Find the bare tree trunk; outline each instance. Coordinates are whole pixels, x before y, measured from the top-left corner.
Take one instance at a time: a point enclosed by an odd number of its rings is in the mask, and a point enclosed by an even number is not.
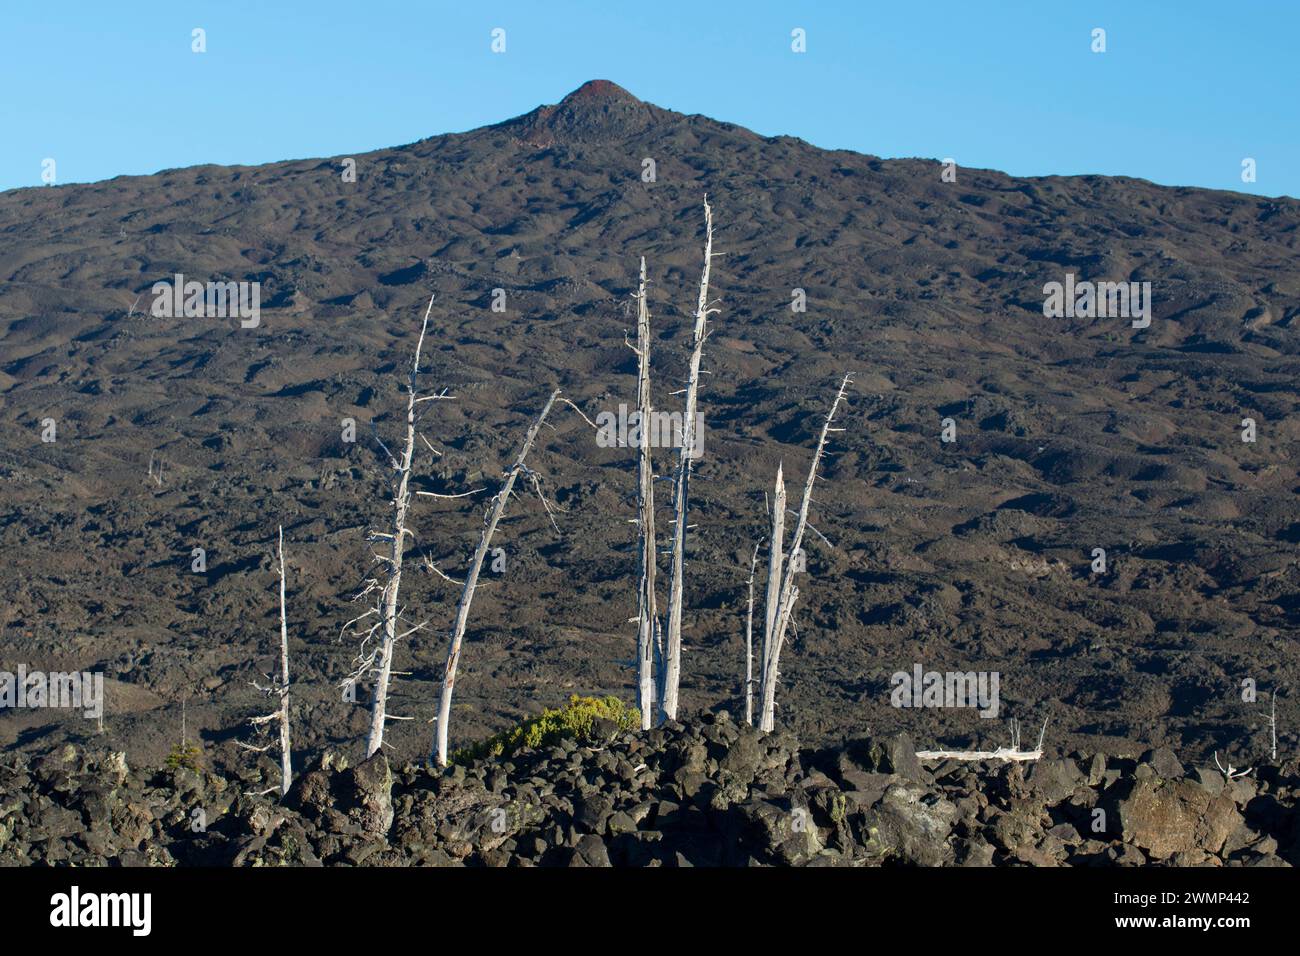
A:
[[[1275,762],[1277,758],[1276,707],[1276,689],[1274,688],[1270,693],[1270,699],[1271,705],[1269,721],[1271,732],[1271,759]]]
[[[638,518],[640,565],[638,601],[638,662],[639,702],[642,730],[651,728],[656,698],[655,679],[654,622],[657,613],[655,587],[657,553],[654,514],[653,467],[649,437],[653,419],[650,384],[650,326],[646,287],[646,263],[641,257],[638,299],[638,333],[636,350],[638,361],[639,453]]]
[[[288,647],[283,539],[283,529],[280,525],[278,554],[279,570],[280,625],[280,673],[278,678],[272,678],[270,685],[265,687],[253,682],[252,686],[269,697],[275,695],[279,704],[272,713],[251,718],[250,723],[256,727],[274,722],[279,725],[279,747],[281,767],[281,783],[279,789],[282,796],[288,794],[292,781],[292,767],[290,734],[289,651]],[[256,746],[236,740],[236,746],[258,753],[266,753],[274,744],[270,743],[260,746]],[[182,710],[182,732],[181,753],[185,752],[185,706],[183,701]],[[272,788],[261,792],[270,793],[276,788]]]
[[[769,564],[765,602],[765,627],[761,655],[760,692],[760,729],[768,729],[774,723],[775,689],[776,668],[771,663],[772,652],[775,645],[774,636],[779,613],[781,575],[784,567],[783,541],[786,506],[786,492],[783,474],[783,464],[779,463],[772,501],[771,543],[769,549]]]
[[[708,287],[712,255],[712,213],[706,197],[704,205],[706,224],[706,241],[687,386],[682,431],[682,445],[676,474],[674,499],[675,519],[672,553],[672,573],[669,596],[669,614],[662,693],[662,715],[665,720],[676,720],[681,666],[681,642],[684,560],[686,547],[689,480],[696,428],[697,396],[703,345],[707,337],[707,316],[717,310],[708,308]]]
[[[289,653],[287,632],[283,538],[282,525],[279,529],[279,551],[281,647],[280,716],[280,750],[282,775],[281,792],[283,796],[288,793],[292,780],[291,751],[289,713]]]
[[[654,667],[659,683],[659,691],[661,694],[665,668],[664,655],[664,623],[662,618],[656,617],[653,622],[654,652]],[[661,710],[660,715],[661,721],[663,716]],[[661,697],[658,702],[661,704]]]
[[[765,625],[762,648],[762,675],[766,675],[769,654],[772,647],[772,635],[777,617],[783,561],[784,527],[786,507],[786,492],[783,474],[783,463],[779,463],[774,489],[768,573],[765,602]]]
[[[1043,755],[1043,743],[1047,722],[1045,718],[1036,747],[1032,750],[1022,750],[1020,744],[1020,725],[1018,719],[1011,719],[1011,747],[999,747],[991,751],[977,751],[971,750],[961,751],[951,750],[917,751],[916,756],[921,761],[943,761],[947,760],[972,761],[1001,760],[1011,762],[1022,762],[1039,760]]]
[[[397,637],[398,602],[406,537],[411,533],[405,527],[411,497],[409,484],[416,438],[416,406],[418,402],[416,388],[422,347],[433,302],[431,297],[424,318],[408,382],[407,430],[402,457],[398,465],[397,483],[393,501],[393,517],[389,557],[387,561],[387,578],[381,598],[382,641],[367,744],[367,758],[382,748],[386,719],[386,704],[392,667],[392,659]]]
[[[525,460],[541,427],[560,393],[557,388],[550,396],[540,414],[530,427],[515,461],[505,475],[505,482],[495,498],[466,577],[458,607],[443,679],[436,730],[435,760],[438,766],[447,766],[448,734],[452,698],[460,652],[472,601],[483,562],[489,550],[492,538],[505,509],[517,478],[525,470]]]
[[[807,525],[807,519],[818,468],[823,454],[828,432],[835,430],[831,426],[851,377],[846,373],[824,422],[806,483],[782,581],[780,599],[771,637],[771,648],[765,653],[766,665],[763,687],[763,700],[760,731],[771,732],[774,728],[775,689],[779,676],[779,658],[785,636],[799,592],[794,584],[795,566],[794,557],[798,554]],[[784,509],[776,507],[778,513]]]
[[[751,560],[751,567],[748,582],[748,607],[746,623],[746,657],[744,686],[745,694],[745,724],[753,726],[753,619],[754,597],[754,581],[758,551],[762,541],[755,545]]]

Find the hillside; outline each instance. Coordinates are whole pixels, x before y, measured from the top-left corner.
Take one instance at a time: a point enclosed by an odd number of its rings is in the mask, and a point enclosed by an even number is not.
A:
[[[1002,716],[1049,722],[1048,746],[1131,755],[1166,745],[1186,761],[1219,749],[1250,759],[1267,751],[1267,693],[1300,685],[1297,478],[1300,203],[1106,177],[1020,178],[962,167],[945,183],[940,163],[835,152],[650,105],[599,80],[550,105],[497,125],[365,154],[246,167],[199,167],[0,195],[0,578],[7,608],[0,667],[104,670],[108,689],[104,725],[51,711],[9,711],[0,722],[0,744],[42,751],[69,740],[126,751],[133,763],[158,765],[180,734],[181,713],[216,765],[246,759],[232,745],[266,704],[250,684],[272,669],[276,636],[275,526],[285,525],[297,743],[305,760],[327,748],[357,749],[367,716],[336,689],[356,650],[339,636],[371,559],[363,531],[384,514],[384,465],[369,426],[390,442],[403,412],[403,379],[425,300],[436,292],[427,381],[456,395],[430,418],[420,488],[452,494],[492,483],[551,387],[592,415],[635,401],[635,360],[625,344],[639,255],[648,257],[658,405],[675,409],[699,274],[706,192],[716,216],[715,318],[701,398],[707,437],[694,484],[682,693],[687,712],[738,707],[747,566],[778,461],[797,487],[834,386],[846,370],[856,381],[811,519],[830,544],[812,541],[776,722],[809,743],[904,730],[920,745],[1005,742],[1005,723],[961,710],[891,708],[889,675],[914,668],[1000,672]],[[457,691],[453,738],[463,744],[578,692],[633,696],[635,468],[630,449],[602,448],[578,416],[566,414],[529,459],[558,505],[558,534],[534,497],[520,496],[498,533],[508,567],[478,593]],[[401,646],[391,711],[414,718],[391,729],[396,758],[425,753],[457,589],[416,565],[425,556],[460,578],[481,527],[479,501],[416,499],[406,613],[430,625]],[[151,288],[175,276],[261,282],[261,322],[152,316]],[[1138,330],[1125,318],[1045,318],[1043,286],[1078,279],[1151,283],[1151,325]],[[1276,710],[1283,749],[1295,747],[1300,709],[1284,694]],[[192,548],[205,548],[207,573],[190,573]],[[1096,547],[1107,549],[1107,574],[1090,572]],[[1258,684],[1260,704],[1242,703],[1245,679]],[[57,441],[41,442],[42,419],[57,420]],[[356,443],[341,440],[342,419],[358,422]],[[1245,417],[1257,421],[1258,441],[1240,440]],[[957,441],[940,442],[942,419],[953,419]],[[165,462],[161,486],[146,473],[152,458]],[[805,290],[807,311],[791,311],[793,289]]]

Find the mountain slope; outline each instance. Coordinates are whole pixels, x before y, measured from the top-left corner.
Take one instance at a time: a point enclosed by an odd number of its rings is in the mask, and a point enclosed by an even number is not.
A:
[[[1196,750],[1261,747],[1256,707],[1241,702],[1241,680],[1296,685],[1297,406],[1300,203],[1102,177],[1019,178],[964,167],[944,183],[939,163],[836,152],[645,104],[612,83],[594,80],[556,104],[491,127],[351,157],[164,171],[153,176],[0,194],[0,490],[9,615],[0,667],[104,668],[110,685],[106,733],[119,743],[161,754],[178,735],[182,697],[191,727],[221,749],[262,704],[247,682],[270,669],[275,637],[272,539],[283,522],[289,566],[290,623],[304,747],[357,739],[365,716],[334,689],[355,650],[338,636],[370,559],[362,531],[384,513],[383,462],[369,438],[370,421],[391,442],[401,409],[401,379],[427,295],[437,292],[427,381],[458,396],[430,416],[423,488],[455,492],[491,483],[548,389],[557,386],[591,416],[635,400],[633,361],[624,341],[639,255],[650,264],[657,404],[677,408],[700,264],[705,192],[715,208],[714,323],[701,402],[707,430],[693,501],[683,697],[686,707],[737,706],[747,563],[778,461],[800,483],[832,385],[849,369],[858,383],[812,517],[831,545],[813,541],[777,720],[809,738],[902,728],[923,744],[1000,736],[1003,724],[962,710],[898,710],[889,705],[889,675],[913,668],[999,671],[1003,715],[1052,721],[1048,742],[1103,737]],[[500,530],[508,570],[478,594],[458,687],[455,738],[464,741],[575,691],[631,694],[634,461],[628,449],[607,448],[572,414],[557,426],[533,461],[561,508],[558,536],[535,499],[521,498]],[[456,589],[421,571],[402,594],[412,620],[431,622],[400,651],[395,743],[409,757],[425,747]],[[152,317],[152,286],[179,273],[191,279],[261,282],[259,327],[227,319]],[[1070,274],[1089,280],[1151,282],[1151,327],[1120,318],[1044,318],[1044,285]],[[458,578],[479,532],[479,504],[416,499],[413,561],[426,556]],[[35,710],[0,720],[3,738],[33,746],[94,731],[93,723]],[[166,461],[162,486],[145,476],[151,455]],[[1108,574],[1089,571],[1095,547],[1107,549]],[[207,573],[190,573],[192,548],[206,549]],[[58,420],[57,442],[39,441],[45,417]],[[1244,417],[1257,420],[1258,442],[1240,441]],[[358,442],[341,441],[343,418],[358,422]],[[941,419],[954,419],[957,442],[940,442]],[[1283,697],[1278,725],[1300,725]]]

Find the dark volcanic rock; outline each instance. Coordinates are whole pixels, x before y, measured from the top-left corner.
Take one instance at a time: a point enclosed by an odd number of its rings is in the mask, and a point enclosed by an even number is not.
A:
[[[380,751],[361,764],[344,772],[343,795],[348,807],[349,817],[358,824],[363,832],[372,835],[383,835],[392,824],[394,814],[391,798],[393,776],[386,756]]]
[[[802,749],[789,734],[759,735],[750,728],[701,719],[643,735],[615,734],[602,748],[561,747],[432,772],[422,767],[393,768],[382,754],[351,768],[332,754],[300,776],[283,802],[206,771],[156,774],[128,770],[119,753],[98,757],[67,747],[32,771],[21,757],[0,768],[0,865],[468,866],[836,866],[1141,865],[1149,859],[1179,865],[1273,866],[1300,863],[1300,831],[1295,800],[1300,784],[1293,768],[1259,766],[1258,790],[1241,791],[1242,809],[1224,786],[1213,793],[1198,781],[1157,777],[1150,763],[1114,759],[1114,781],[1092,783],[1073,758],[1044,759],[1022,779],[1020,765],[946,764],[934,776],[913,766],[915,755],[905,738],[861,738],[841,747]],[[672,773],[653,774],[648,765],[672,766]],[[904,772],[863,770],[860,763]]]
[[[1041,794],[1048,805],[1055,805],[1073,794],[1076,789],[1087,785],[1087,778],[1072,759],[1065,758],[1060,759],[1045,759],[1035,762],[1031,768],[1027,777],[1027,782],[1033,789]]]
[[[916,780],[922,779],[925,773],[918,759],[910,735],[899,733],[881,739],[867,738],[851,741],[845,748],[841,758],[841,769],[847,761],[852,766],[870,773],[893,774]]]
[[[867,854],[884,858],[894,857],[912,865],[935,866],[953,863],[953,851],[948,838],[957,815],[957,809],[952,803],[919,787],[907,785],[894,785],[889,788],[876,808],[866,813],[863,832]]]
[[[1143,849],[1154,859],[1166,859],[1178,853],[1200,850],[1215,854],[1222,849],[1226,840],[1243,822],[1235,804],[1226,794],[1213,796],[1192,781],[1145,777],[1126,786],[1123,793],[1115,795],[1115,811],[1123,839]]]

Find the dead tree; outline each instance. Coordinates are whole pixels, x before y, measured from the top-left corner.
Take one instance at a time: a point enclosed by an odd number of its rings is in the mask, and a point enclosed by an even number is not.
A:
[[[550,396],[540,414],[529,428],[513,465],[505,472],[503,485],[491,504],[479,542],[470,563],[459,602],[445,667],[436,726],[434,757],[438,766],[447,766],[448,735],[452,698],[462,643],[474,594],[483,562],[490,548],[492,538],[512,493],[517,478],[523,474],[533,481],[536,490],[541,493],[537,485],[537,476],[526,468],[525,461],[537,435],[561,392],[557,389]]]
[[[686,547],[689,479],[696,440],[697,397],[703,346],[708,336],[707,321],[709,315],[720,310],[708,306],[708,291],[712,252],[712,213],[706,197],[704,204],[706,235],[703,266],[693,334],[693,348],[689,367],[683,416],[680,454],[675,476],[674,504],[675,524],[673,532],[672,561],[663,681],[661,690],[662,716],[666,721],[677,717],[681,661],[681,642],[684,562]]]
[[[1022,750],[1020,744],[1020,726],[1018,718],[1010,720],[1011,746],[1006,748],[1000,747],[990,751],[953,750],[917,751],[916,755],[919,760],[928,761],[954,760],[959,761],[975,761],[996,760],[1012,762],[1025,762],[1039,760],[1043,754],[1043,743],[1047,722],[1045,718],[1036,747],[1032,750]]]
[[[753,636],[754,582],[758,552],[762,542],[756,543],[752,554],[750,572],[748,582],[748,604],[745,643],[746,647],[745,676],[744,682],[745,696],[745,724],[753,726]]]
[[[765,601],[765,625],[763,638],[760,682],[768,670],[768,656],[774,644],[772,639],[778,610],[783,561],[784,527],[786,507],[786,493],[783,472],[783,463],[779,463],[775,482],[771,518],[769,561]]]
[[[1220,763],[1216,750],[1213,755],[1216,766],[1224,776],[1226,780],[1233,780],[1241,778],[1251,773],[1254,768],[1239,769],[1234,767],[1227,759],[1225,754],[1226,767]]]
[[[368,580],[359,597],[378,592],[376,603],[369,611],[345,625],[345,629],[373,616],[374,621],[366,632],[353,671],[343,682],[344,687],[353,686],[365,675],[375,673],[375,681],[366,751],[368,758],[382,747],[387,719],[397,719],[387,713],[387,701],[395,646],[399,640],[425,625],[417,625],[399,634],[399,598],[406,538],[414,535],[406,528],[411,496],[410,482],[417,434],[417,408],[421,403],[449,398],[446,392],[424,396],[418,395],[417,386],[422,349],[434,299],[431,295],[423,320],[407,384],[406,434],[400,459],[393,456],[376,434],[376,441],[387,456],[394,474],[391,530],[385,532],[371,531],[367,540],[384,542],[389,550],[387,556],[375,555],[381,567],[380,576]]]
[[[282,795],[288,793],[292,780],[289,711],[289,655],[287,631],[283,537],[283,527],[279,525],[278,538],[280,617],[281,657],[280,706],[280,749],[282,778],[281,789]]]
[[[289,656],[287,630],[283,541],[283,529],[280,525],[278,538],[280,619],[280,677],[269,687],[254,686],[269,696],[273,694],[278,697],[278,709],[273,713],[253,718],[250,722],[256,726],[277,722],[279,726],[279,745],[281,768],[281,782],[280,791],[283,796],[289,792],[292,781],[289,705]],[[244,748],[264,753],[271,746],[253,747],[243,743]]]
[[[639,544],[638,629],[637,647],[639,702],[642,730],[650,730],[656,697],[655,692],[656,563],[657,559],[654,509],[653,470],[650,438],[653,420],[650,380],[650,323],[646,287],[646,264],[643,256],[640,263],[637,345],[634,349],[638,360],[638,417],[639,431],[637,523]]]
[[[803,536],[808,525],[808,514],[818,470],[828,433],[842,430],[831,427],[850,380],[850,376],[846,373],[824,422],[808,475],[788,555],[785,559],[778,601],[775,605],[776,615],[764,651],[764,672],[762,676],[762,697],[760,731],[771,732],[774,728],[775,692],[779,674],[779,658],[791,617],[799,592],[793,581],[798,566],[795,560],[801,548]],[[782,532],[784,519],[783,490],[779,469],[778,473],[777,496],[773,510],[773,554],[780,555],[780,549],[776,545],[778,533]]]
[[[1270,694],[1270,713],[1268,718],[1268,722],[1271,733],[1271,749],[1270,751],[1271,759],[1276,763],[1277,757],[1277,731],[1276,708],[1276,688]]]

